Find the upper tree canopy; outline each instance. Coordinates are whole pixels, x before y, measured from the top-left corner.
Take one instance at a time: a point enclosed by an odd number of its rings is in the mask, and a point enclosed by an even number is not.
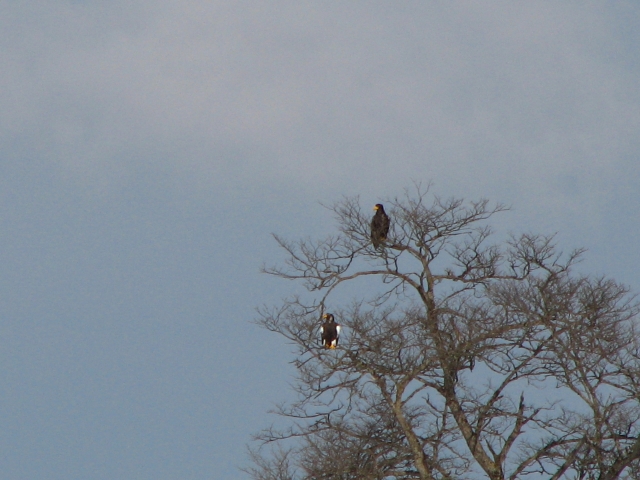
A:
[[[297,401],[278,407],[278,413],[290,419],[285,430],[267,429],[257,437],[266,442],[285,442],[269,457],[253,451],[254,466],[247,469],[255,479],[581,479],[635,478],[640,467],[640,351],[635,333],[638,306],[623,286],[608,278],[579,275],[572,268],[582,255],[581,249],[564,255],[557,251],[552,236],[521,234],[494,245],[488,219],[505,209],[503,205],[432,197],[419,188],[383,205],[392,221],[386,240],[375,249],[371,236],[371,209],[363,213],[357,198],[346,198],[331,206],[339,226],[336,234],[320,240],[287,241],[275,236],[287,255],[284,265],[265,268],[266,273],[301,282],[310,293],[285,299],[278,307],[261,309],[259,324],[286,337],[297,346]],[[320,349],[317,332],[327,311],[345,328],[337,350]],[[343,291],[354,297],[345,304]]]

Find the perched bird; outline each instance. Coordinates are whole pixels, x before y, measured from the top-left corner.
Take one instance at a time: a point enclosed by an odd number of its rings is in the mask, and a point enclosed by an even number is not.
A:
[[[341,326],[335,322],[334,315],[329,313],[325,313],[322,318],[326,320],[322,325],[320,329],[322,345],[328,349],[335,349],[337,345],[341,330]]]
[[[371,238],[373,245],[376,249],[383,243],[386,241],[390,225],[390,220],[385,212],[382,204],[377,204],[373,207],[376,212],[371,221]]]

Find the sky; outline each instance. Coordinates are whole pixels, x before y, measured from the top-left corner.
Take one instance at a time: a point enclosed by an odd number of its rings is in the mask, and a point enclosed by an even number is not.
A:
[[[292,346],[252,323],[259,305],[276,305],[297,286],[259,273],[262,264],[283,261],[270,233],[293,239],[336,232],[330,213],[320,204],[359,195],[363,209],[401,194],[415,182],[432,183],[433,194],[474,199],[486,197],[512,206],[494,222],[502,231],[555,233],[561,249],[588,248],[583,271],[611,276],[639,292],[637,239],[640,235],[640,29],[640,5],[636,2],[490,2],[358,1],[344,2],[172,0],[48,1],[0,2],[0,263],[0,471],[6,479],[240,479],[252,434],[276,421],[266,412],[277,403],[292,398]]]

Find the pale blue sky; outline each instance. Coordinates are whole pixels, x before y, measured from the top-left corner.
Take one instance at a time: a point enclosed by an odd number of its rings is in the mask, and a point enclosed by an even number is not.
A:
[[[237,479],[251,434],[273,421],[265,412],[275,403],[291,397],[286,385],[293,378],[288,345],[250,323],[257,305],[277,302],[293,285],[258,274],[260,265],[281,259],[269,234],[275,231],[291,238],[332,232],[332,218],[318,203],[359,194],[365,207],[402,193],[413,181],[434,182],[433,191],[444,196],[486,197],[512,205],[513,210],[496,220],[503,231],[558,232],[562,248],[588,247],[584,270],[608,274],[639,291],[637,239],[640,235],[640,33],[640,7],[636,2],[596,3],[572,2],[249,2],[135,1],[0,2],[0,257],[3,266],[0,284],[0,471],[6,479]]]

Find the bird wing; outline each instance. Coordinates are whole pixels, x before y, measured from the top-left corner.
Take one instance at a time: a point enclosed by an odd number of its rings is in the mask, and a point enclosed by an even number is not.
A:
[[[389,219],[388,215],[384,214],[383,219],[382,226],[383,234],[386,236],[388,234],[390,226],[390,217]]]

